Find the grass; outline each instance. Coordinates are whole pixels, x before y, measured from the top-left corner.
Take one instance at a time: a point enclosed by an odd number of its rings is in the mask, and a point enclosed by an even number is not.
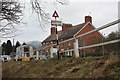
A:
[[[120,56],[114,55],[113,56],[99,57],[95,57],[77,58],[63,58],[59,60],[57,59],[51,59],[44,61],[39,60],[37,61],[22,62],[20,61],[17,62],[13,61],[3,63],[2,67],[3,69],[3,73],[2,71],[3,77],[4,78],[106,78],[110,77],[115,78],[119,78],[120,72],[120,61],[118,59]]]

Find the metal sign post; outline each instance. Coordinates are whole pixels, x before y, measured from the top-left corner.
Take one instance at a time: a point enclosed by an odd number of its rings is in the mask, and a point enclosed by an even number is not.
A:
[[[57,21],[56,18],[60,17],[59,16],[56,10],[55,10],[52,16],[53,18],[54,16],[55,20],[52,20],[51,23],[52,26],[55,26],[56,30],[56,34],[57,46],[57,50],[58,60],[60,56],[59,55],[59,48],[58,35],[57,26],[61,26],[62,24],[62,22],[61,21]]]
[[[55,17],[55,21],[58,16],[59,18],[59,16],[56,10],[55,10],[52,16],[53,17]]]
[[[52,20],[51,23],[52,26],[62,26],[62,21]]]

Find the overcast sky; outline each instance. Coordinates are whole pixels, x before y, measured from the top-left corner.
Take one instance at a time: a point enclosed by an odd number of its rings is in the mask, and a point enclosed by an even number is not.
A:
[[[49,13],[49,17],[54,18],[51,17],[55,9],[58,13],[60,17],[59,16],[59,20],[60,20],[65,23],[70,23],[74,25],[76,25],[84,22],[84,17],[88,15],[90,15],[92,17],[92,21],[93,25],[97,28],[108,23],[117,19],[118,19],[118,1],[120,0],[100,0],[98,3],[98,0],[69,0],[69,4],[64,6],[54,2],[56,0],[42,0],[47,2],[44,2],[44,6],[43,7],[46,12]],[[41,41],[41,42],[50,35],[50,27],[51,27],[50,23],[46,24],[44,28],[44,31],[40,26],[40,24],[38,20],[36,15],[32,13],[29,2],[28,1],[30,0],[24,0],[27,2],[26,5],[25,11],[22,13],[24,13],[24,17],[23,22],[27,23],[25,24],[19,25],[19,29],[18,36],[14,37],[15,41],[20,41],[21,43],[25,42],[34,41]],[[111,31],[115,31],[118,30],[117,24],[107,29],[102,30],[101,32],[106,35],[110,33]],[[3,39],[1,43],[7,40],[8,39]],[[11,41],[13,39],[12,37]]]

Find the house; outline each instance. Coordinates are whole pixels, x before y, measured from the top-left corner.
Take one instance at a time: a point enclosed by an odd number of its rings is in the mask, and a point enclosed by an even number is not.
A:
[[[75,52],[71,49],[74,49],[75,45],[74,47],[75,39],[70,39],[76,37],[82,34],[90,31],[94,29],[95,29],[95,27],[92,23],[92,17],[90,16],[85,16],[85,20],[84,23],[83,23],[76,25],[73,26],[72,24],[63,24],[62,26],[62,30],[58,31],[58,34],[59,44],[60,42],[59,46],[59,51],[61,55],[69,56],[73,56]],[[101,33],[99,32],[96,32],[92,33],[88,35],[81,37],[78,38],[78,47],[86,46],[96,43],[101,42],[103,37]],[[56,43],[56,30],[55,26],[52,26],[51,29],[51,34],[42,42],[44,50],[45,50],[47,54],[52,54],[51,51],[51,47],[52,49],[57,47],[56,45],[52,45]],[[97,51],[97,48],[93,47],[95,48],[84,49],[78,50],[79,54],[80,55],[85,52],[87,53],[91,53]],[[64,41],[67,40],[67,42],[61,43],[63,41]],[[66,50],[72,50],[67,52],[66,51]]]

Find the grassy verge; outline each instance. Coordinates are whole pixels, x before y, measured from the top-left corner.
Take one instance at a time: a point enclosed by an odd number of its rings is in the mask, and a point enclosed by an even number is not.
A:
[[[119,78],[120,72],[120,62],[118,58],[120,58],[120,56],[114,55],[110,56],[102,57],[95,57],[77,58],[63,58],[59,60],[55,59],[51,59],[44,61],[39,60],[37,61],[22,62],[20,61],[17,62],[13,61],[3,63],[2,67],[3,69],[3,73],[2,71],[3,77],[4,78],[109,78],[107,77],[114,78]]]

